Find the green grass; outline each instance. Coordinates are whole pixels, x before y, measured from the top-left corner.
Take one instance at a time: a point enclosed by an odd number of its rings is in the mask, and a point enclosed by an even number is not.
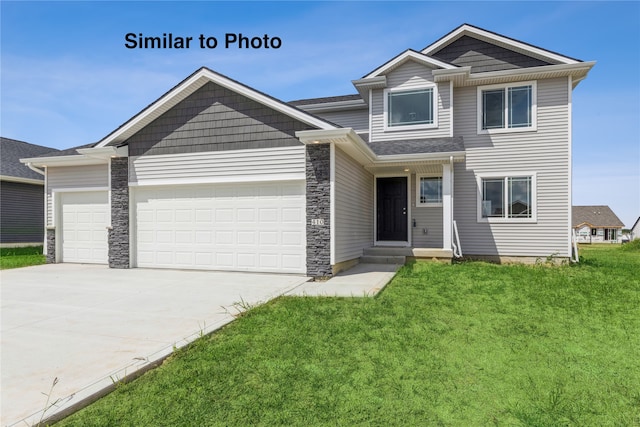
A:
[[[35,246],[31,247],[11,248],[0,248],[0,269],[6,269],[23,267],[44,264],[46,261],[45,256],[42,254],[43,250],[43,246]]]
[[[179,351],[157,369],[128,384],[119,385],[116,391],[60,423],[64,426],[250,426],[330,426],[627,426],[640,425],[640,251],[614,247],[582,248],[580,265],[552,267],[548,266],[496,265],[474,261],[456,264],[416,263],[404,267],[384,292],[375,299],[281,298],[252,310],[216,334],[204,338]]]

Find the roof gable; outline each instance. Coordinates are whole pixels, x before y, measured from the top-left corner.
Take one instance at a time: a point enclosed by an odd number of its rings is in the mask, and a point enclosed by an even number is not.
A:
[[[463,24],[435,42],[423,49],[421,52],[426,55],[434,55],[459,39],[466,36],[496,46],[500,47],[519,54],[551,64],[574,64],[582,61],[548,50],[526,43],[492,32],[467,24]]]
[[[385,75],[408,61],[413,61],[431,68],[450,69],[458,68],[456,66],[445,62],[439,59],[431,57],[411,49],[408,49],[369,73],[362,78],[363,79],[372,78]]]
[[[212,82],[298,120],[311,126],[321,129],[333,129],[337,126],[329,122],[256,90],[209,69],[202,67],[159,98],[110,134],[97,143],[97,148],[109,145],[116,145],[121,144],[166,112],[208,83]]]
[[[467,35],[464,35],[431,55],[434,57],[461,67],[467,66],[471,66],[471,72],[475,73],[541,66],[558,64],[541,60]]]
[[[0,149],[1,153],[0,158],[0,174],[4,177],[10,177],[23,179],[43,181],[43,176],[30,169],[18,160],[24,158],[36,157],[47,153],[58,152],[55,148],[46,147],[8,138],[0,137]]]
[[[587,224],[594,228],[599,227],[599,228],[606,227],[624,227],[624,225],[611,209],[605,205],[597,205],[593,206],[572,206],[572,226],[575,227],[585,224]]]

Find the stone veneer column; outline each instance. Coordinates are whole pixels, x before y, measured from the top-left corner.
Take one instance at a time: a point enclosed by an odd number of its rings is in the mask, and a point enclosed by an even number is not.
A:
[[[56,259],[55,248],[56,248],[55,241],[55,236],[56,232],[55,228],[46,228],[46,250],[47,248],[46,261],[48,263],[55,263]]]
[[[306,145],[306,224],[307,246],[307,275],[314,277],[327,277],[332,275],[332,268],[330,262],[330,154],[330,147],[327,143],[320,145]]]
[[[129,224],[129,197],[128,174],[128,157],[111,158],[111,227],[108,234],[108,255],[110,268],[130,268]]]

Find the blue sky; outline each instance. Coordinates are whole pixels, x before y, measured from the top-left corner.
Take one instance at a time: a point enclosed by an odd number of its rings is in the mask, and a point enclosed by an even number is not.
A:
[[[629,228],[640,214],[640,2],[238,2],[18,2],[0,1],[1,25],[1,62],[0,123],[2,136],[62,149],[98,141],[201,66],[206,66],[284,101],[296,99],[356,93],[351,83],[407,48],[422,49],[464,22],[579,59],[598,61],[586,80],[580,83],[573,95],[573,204],[608,204]],[[127,49],[124,45],[127,32],[161,37],[163,33],[195,38],[190,49]],[[225,33],[277,37],[283,41],[280,49],[253,49],[223,48]],[[200,49],[196,40],[200,34],[217,37],[219,45],[214,49]]]

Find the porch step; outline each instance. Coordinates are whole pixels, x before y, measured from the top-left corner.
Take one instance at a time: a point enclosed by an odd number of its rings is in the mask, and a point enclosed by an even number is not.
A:
[[[412,255],[412,248],[406,247],[371,247],[363,249],[363,256],[402,256],[404,257]]]
[[[367,264],[382,264],[403,265],[406,263],[406,256],[396,256],[374,255],[365,255],[360,258],[360,263]]]

